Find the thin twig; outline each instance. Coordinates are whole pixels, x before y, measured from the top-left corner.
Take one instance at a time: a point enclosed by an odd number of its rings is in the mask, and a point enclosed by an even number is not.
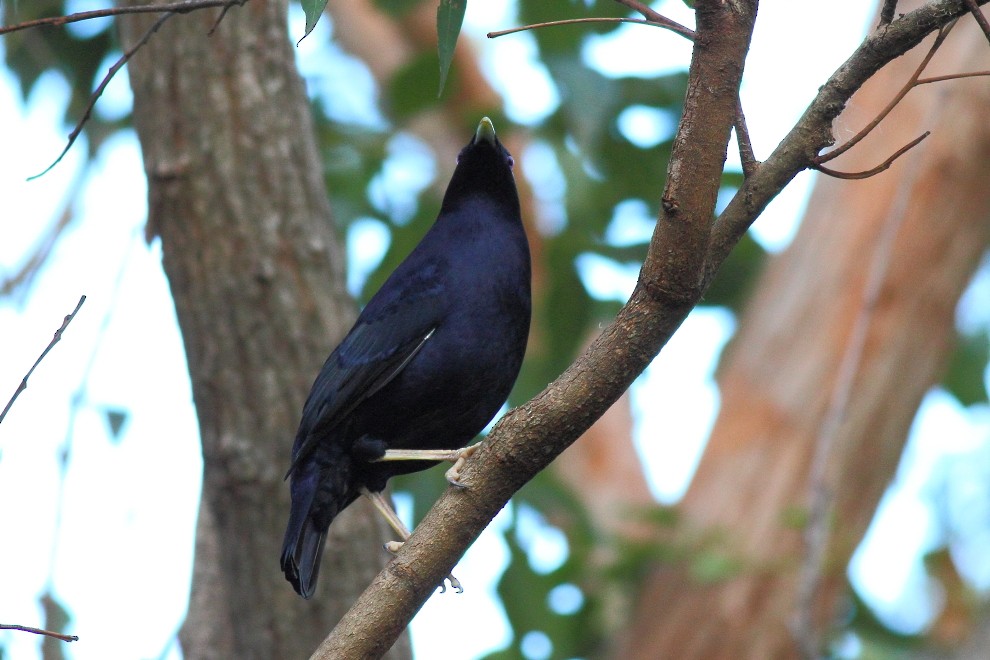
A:
[[[68,635],[48,630],[15,624],[0,624],[0,630],[14,630],[32,633],[46,636],[58,639],[65,642],[69,642],[78,641],[79,637],[75,635]]]
[[[695,33],[688,28],[670,19],[637,0],[615,0],[619,3],[639,13],[646,19],[652,23],[658,23],[666,26],[670,29],[688,38],[693,40]],[[689,37],[687,33],[691,33]]]
[[[243,6],[247,0],[226,0],[225,4],[208,32],[208,36],[212,36],[215,32],[231,7],[236,6]]]
[[[893,20],[896,9],[897,0],[884,0],[884,2],[880,12],[878,27],[881,27],[890,24]]]
[[[990,70],[983,70],[985,71],[966,72],[962,73],[950,74],[919,79],[916,84],[919,86],[925,84],[964,78],[990,76]]]
[[[918,79],[948,35],[957,21],[953,20],[940,30],[935,41],[922,61],[908,81],[886,107],[868,124],[848,141],[835,149],[819,156],[813,160],[814,165],[818,166],[835,158],[849,150],[869,134],[896,106],[917,83]]]
[[[990,42],[990,23],[988,23],[986,16],[983,14],[980,8],[974,0],[964,0],[965,3],[970,10],[976,21]]]
[[[28,380],[40,363],[61,338],[64,331],[76,315],[86,299],[86,295],[82,295],[73,311],[65,317],[60,327],[55,332],[53,338],[26,374],[22,379],[14,393],[0,414],[0,424],[20,393],[26,389]]]
[[[167,12],[158,18],[155,22],[142,36],[135,45],[123,54],[110,68],[95,91],[91,95],[83,115],[69,135],[67,142],[59,156],[43,171],[28,178],[28,182],[34,180],[46,174],[58,165],[74,144],[90,117],[97,101],[104,91],[113,77],[126,63],[151,37],[168,19],[179,12]]]
[[[495,32],[489,32],[486,36],[491,39],[523,31],[547,27],[586,23],[633,23],[657,27],[670,30],[690,40],[694,41],[694,32],[688,28],[676,23],[672,25],[642,19],[611,17],[602,17],[598,18],[587,18],[569,19],[532,24]]]
[[[917,145],[931,134],[930,130],[926,132],[899,149],[881,164],[869,170],[858,172],[848,173],[837,171],[819,164],[813,164],[812,168],[834,178],[849,180],[855,180],[868,178],[887,170],[895,160],[909,150]]]
[[[8,26],[0,26],[0,35],[32,28],[46,26],[59,26],[82,21],[128,14],[163,13],[187,13],[196,10],[217,7],[227,7],[232,4],[242,4],[248,0],[185,0],[178,2],[136,6],[118,7],[74,13],[69,15],[40,18]]]
[[[736,116],[734,124],[743,172],[746,177],[750,176],[759,165],[754,152],[740,98],[737,96]]]

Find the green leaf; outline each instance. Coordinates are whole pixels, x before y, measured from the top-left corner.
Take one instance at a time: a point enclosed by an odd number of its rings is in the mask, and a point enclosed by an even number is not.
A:
[[[309,35],[316,26],[326,7],[328,0],[299,0],[306,17],[306,26],[303,38]]]
[[[942,383],[965,406],[988,401],[988,392],[983,379],[990,356],[990,338],[985,333],[959,334]]]
[[[111,443],[117,444],[121,439],[124,427],[129,417],[128,412],[124,410],[109,408],[105,408],[103,412],[109,427]]]
[[[465,13],[466,9],[466,0],[441,0],[437,12],[438,51],[440,68],[440,79],[438,97],[442,94]]]

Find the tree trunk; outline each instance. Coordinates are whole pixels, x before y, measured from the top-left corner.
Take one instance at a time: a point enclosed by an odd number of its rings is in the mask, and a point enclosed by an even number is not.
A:
[[[799,656],[834,618],[845,584],[846,567],[892,477],[921,398],[938,380],[954,344],[954,309],[990,240],[990,125],[990,90],[983,78],[927,85],[912,92],[871,137],[828,166],[847,172],[869,169],[927,129],[934,134],[884,173],[864,181],[819,180],[800,231],[789,249],[768,265],[721,370],[722,409],[695,478],[683,502],[682,543],[693,543],[689,561],[659,568],[646,583],[627,640],[616,657],[649,659],[784,658]],[[847,384],[852,388],[833,442],[825,449],[824,492],[832,494],[830,541],[811,609],[816,632],[796,642],[792,626],[802,606],[799,592],[814,583],[800,571],[806,551],[801,529],[810,501],[812,463],[845,357],[859,339],[862,350]],[[840,144],[879,112],[906,82],[930,43],[892,63],[860,91],[836,124]],[[987,68],[987,40],[971,20],[963,19],[940,51],[926,76]],[[873,271],[880,274],[873,296],[868,294]],[[698,577],[703,568],[716,567],[705,580]],[[857,322],[866,332],[856,338]]]
[[[172,16],[128,64],[134,96],[134,120],[143,150],[149,186],[148,235],[162,239],[164,267],[170,283],[185,344],[202,439],[205,469],[190,609],[181,634],[185,658],[306,658],[386,561],[377,550],[387,533],[365,506],[357,505],[336,520],[326,548],[321,590],[311,602],[296,596],[279,571],[278,560],[288,508],[288,489],[283,479],[301,407],[317,370],[354,318],[354,307],[345,290],[343,252],[333,228],[309,108],[288,37],[285,1],[256,1],[229,10],[213,35],[208,34],[218,14],[212,10]],[[121,19],[123,47],[130,48],[157,18],[145,16]],[[409,657],[407,638],[402,638],[388,657]]]

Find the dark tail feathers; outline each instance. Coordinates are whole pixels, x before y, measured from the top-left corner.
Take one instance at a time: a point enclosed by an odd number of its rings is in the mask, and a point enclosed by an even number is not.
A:
[[[304,514],[301,520],[295,521],[296,516],[292,516],[285,536],[281,558],[281,566],[286,578],[292,585],[296,592],[306,599],[310,598],[315,591],[327,530],[319,530],[308,515]]]

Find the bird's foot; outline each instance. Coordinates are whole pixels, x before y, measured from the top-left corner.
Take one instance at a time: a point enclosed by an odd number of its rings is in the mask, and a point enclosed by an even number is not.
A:
[[[445,474],[446,480],[453,486],[463,489],[468,486],[460,481],[460,473],[467,461],[479,448],[481,443],[475,443],[456,452],[456,457],[453,461],[453,466],[447,470]]]
[[[392,449],[386,450],[384,454],[371,462],[395,461],[400,460],[421,460],[444,461],[452,462],[453,466],[446,472],[446,479],[452,485],[459,488],[464,488],[468,486],[460,481],[460,472],[469,457],[477,451],[481,443],[477,443],[461,449],[447,450],[418,450]]]
[[[448,574],[440,584],[441,593],[445,593],[446,589],[446,582],[450,581],[450,586],[458,592],[456,593],[463,593],[464,591],[463,587],[460,581],[451,574]],[[397,554],[404,544],[402,541],[391,541],[386,543],[382,546],[386,551],[393,555]]]

